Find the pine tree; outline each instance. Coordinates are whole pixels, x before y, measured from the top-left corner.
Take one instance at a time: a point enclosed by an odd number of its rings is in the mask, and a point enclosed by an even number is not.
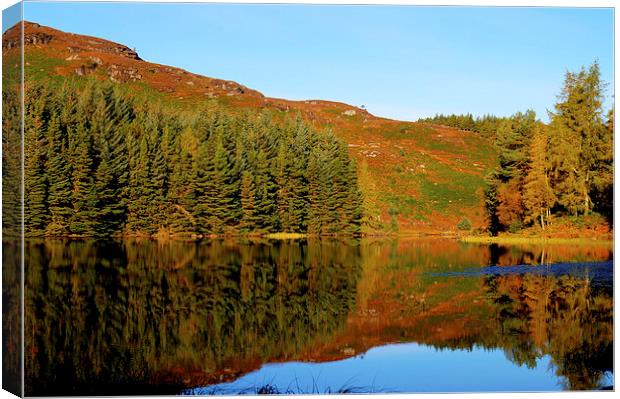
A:
[[[29,234],[29,220],[26,221],[26,230],[22,231],[22,173],[24,173],[24,185],[28,184],[28,175],[26,171],[22,171],[22,159],[26,162],[27,158],[22,158],[22,138],[21,129],[22,124],[21,111],[20,90],[8,87],[8,81],[4,80],[3,84],[2,99],[3,103],[2,111],[2,237],[19,237],[24,233]],[[45,211],[40,213],[25,208],[26,217],[32,216],[45,218]],[[27,124],[30,118],[24,119],[25,129],[24,145],[28,147],[28,129]],[[44,194],[34,201],[45,209]],[[40,226],[45,224],[45,219],[33,221]],[[34,182],[34,186],[43,187],[42,183]],[[41,166],[35,166],[30,172],[34,170],[40,170]],[[28,201],[28,194],[24,193],[25,200]]]
[[[129,110],[131,104],[119,98],[119,94],[110,86],[105,86],[100,90],[95,90],[94,94],[95,98],[94,109],[90,118],[90,127],[95,143],[95,150],[98,154],[98,162],[95,172],[97,203],[96,233],[100,235],[108,235],[120,233],[126,218],[126,197],[129,163],[126,142],[126,133],[131,122],[132,114]]]
[[[67,143],[66,133],[60,123],[59,116],[55,113],[51,118],[46,132],[49,142],[47,148],[47,163],[46,165],[49,184],[49,192],[48,199],[50,214],[50,222],[47,227],[45,234],[55,236],[61,236],[69,234],[69,218],[72,212],[71,207],[71,183],[70,179],[71,173],[68,162],[65,158]]]
[[[95,236],[112,236],[124,233],[208,233],[225,234],[267,232],[282,230],[290,232],[313,232],[317,234],[355,234],[359,232],[362,204],[355,163],[349,158],[346,146],[331,133],[315,132],[298,117],[275,122],[267,111],[257,115],[231,115],[211,104],[198,112],[177,115],[155,105],[136,102],[111,85],[92,82],[80,89],[67,85],[57,92],[44,86],[29,88],[40,94],[29,98],[27,106],[25,184],[28,189],[25,199],[27,228],[31,234]]]
[[[185,151],[181,150],[171,172],[170,181],[170,188],[168,196],[168,200],[171,204],[171,212],[169,216],[170,224],[173,231],[178,232],[186,232],[195,233],[199,231],[198,224],[194,215],[197,202],[197,192],[196,188],[197,174],[197,169],[193,157]]]
[[[523,113],[516,113],[510,118],[502,120],[499,124],[496,135],[495,144],[498,151],[499,165],[487,178],[486,205],[489,216],[489,229],[493,235],[505,229],[516,230],[520,228],[524,214],[523,209],[523,187],[525,176],[527,172],[529,156],[528,151],[533,133],[538,123],[534,112],[530,110]]]
[[[583,201],[583,193],[587,188],[583,176],[578,169],[579,161],[579,147],[575,144],[579,142],[578,135],[572,130],[556,121],[552,121],[550,129],[549,146],[550,175],[551,185],[556,196],[558,204],[570,213],[575,215],[582,211]]]
[[[307,232],[308,205],[308,184],[307,173],[308,159],[311,145],[311,138],[308,126],[304,123],[299,115],[285,127],[285,138],[291,141],[280,156],[286,158],[286,180],[277,183],[281,189],[283,184],[286,184],[285,196],[279,197],[279,208],[284,210],[279,214],[286,215],[287,221],[285,228],[284,216],[280,216],[283,231],[289,230],[295,232]]]
[[[242,206],[241,220],[239,226],[240,231],[245,232],[250,232],[256,230],[255,205],[256,188],[254,182],[252,174],[248,171],[244,171],[242,175],[241,186],[241,208]]]
[[[139,142],[138,150],[134,152],[135,159],[132,165],[130,176],[128,208],[128,216],[126,226],[127,230],[134,233],[154,233],[154,222],[152,218],[154,212],[151,209],[154,205],[155,196],[151,171],[152,167],[152,161],[148,135],[144,132],[142,132]]]
[[[532,110],[525,113],[518,113],[501,123],[497,131],[496,144],[495,144],[499,154],[499,164],[498,177],[505,182],[513,178],[520,177],[524,175],[527,165],[527,151],[528,147],[536,121],[535,113]]]
[[[169,171],[166,159],[168,143],[165,142],[166,137],[164,135],[161,139],[159,134],[154,134],[152,138],[154,144],[151,153],[152,162],[151,167],[152,194],[151,213],[150,217],[157,230],[163,228],[167,225],[166,214],[166,203],[169,181]]]
[[[359,185],[365,188],[362,200],[362,205],[361,232],[366,233],[370,233],[383,230],[384,226],[381,220],[381,213],[378,204],[380,191],[368,170],[368,164],[364,158],[359,166]]]
[[[70,145],[72,178],[72,185],[71,196],[73,207],[73,211],[69,219],[69,229],[75,234],[89,236],[95,234],[95,227],[97,196],[95,184],[93,177],[93,170],[91,148],[91,139],[88,134],[83,123],[79,123],[75,131],[71,135]]]
[[[270,120],[267,115],[263,114],[250,139],[252,142],[248,151],[251,155],[248,166],[252,172],[256,189],[255,194],[255,211],[254,216],[256,229],[260,232],[270,232],[275,230],[279,225],[277,202],[277,185],[275,175],[275,159],[277,155],[277,143],[276,136],[270,134]]]
[[[236,200],[238,185],[232,175],[233,166],[227,150],[224,145],[223,126],[218,126],[207,142],[200,146],[199,175],[197,184],[198,192],[198,200],[196,208],[198,218],[205,232],[218,234],[223,233],[230,227],[235,225],[238,217]]]
[[[289,136],[281,138],[278,148],[278,153],[275,164],[276,170],[276,174],[275,178],[277,187],[277,193],[276,197],[277,203],[277,211],[279,224],[278,229],[285,232],[295,231],[295,224],[294,217],[291,212],[293,194],[290,183],[291,181],[290,175],[291,165],[291,155],[289,152],[290,147]]]
[[[313,234],[321,234],[327,231],[326,220],[327,222],[326,186],[329,182],[325,178],[326,174],[322,167],[325,161],[322,157],[321,150],[317,147],[313,147],[310,154],[308,166],[308,195],[309,199],[308,212],[308,233]]]
[[[344,216],[344,232],[350,234],[359,234],[361,231],[361,227],[363,212],[363,194],[359,188],[357,176],[357,170],[355,162],[352,159],[347,162],[345,178],[346,186],[346,198],[343,204]]]
[[[25,119],[24,156],[24,219],[25,227],[27,235],[43,235],[49,222],[48,187],[46,168],[47,148],[46,150],[45,125],[43,103],[31,104],[27,112],[28,117]],[[2,173],[8,174],[4,183],[8,188],[13,174],[19,178],[19,169],[14,169],[13,173],[9,173],[11,169],[8,163]],[[6,152],[2,159],[7,163],[14,159],[19,159],[14,152],[14,158],[9,157],[10,147],[2,149]],[[5,215],[10,217],[10,213]]]

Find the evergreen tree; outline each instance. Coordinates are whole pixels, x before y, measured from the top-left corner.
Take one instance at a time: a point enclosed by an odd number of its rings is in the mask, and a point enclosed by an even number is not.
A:
[[[361,231],[361,226],[363,214],[363,196],[358,184],[357,173],[357,169],[354,160],[349,160],[346,167],[345,182],[346,198],[343,204],[344,218],[343,216],[344,227],[343,232],[350,234],[359,234]]]
[[[38,104],[31,104],[27,112],[30,117],[25,120],[24,154],[28,155],[24,159],[24,222],[28,235],[43,235],[49,222],[48,187],[46,167],[47,148],[44,110],[45,103],[39,100]],[[13,153],[13,158],[9,157],[10,151],[8,146],[3,149],[5,153],[2,160],[7,163],[14,159],[18,159],[17,153]],[[19,169],[15,168],[3,183],[9,187],[13,173],[19,178]],[[10,164],[4,166],[4,173],[11,171]],[[10,212],[4,213],[7,217],[11,216]]]
[[[236,202],[237,188],[237,183],[232,174],[233,166],[227,150],[224,145],[223,126],[218,126],[207,142],[201,145],[199,168],[198,192],[197,215],[204,227],[204,232],[217,234],[225,232],[227,228],[234,225],[237,217],[237,206]]]
[[[131,104],[123,99],[119,99],[120,95],[109,86],[105,86],[100,90],[95,90],[94,94],[96,99],[94,111],[90,120],[90,127],[93,134],[98,154],[98,164],[95,171],[98,212],[96,222],[96,233],[102,235],[107,235],[120,232],[125,221],[126,215],[126,195],[129,163],[126,142],[126,135],[132,114],[129,110]]]
[[[384,227],[381,221],[381,213],[378,204],[380,191],[368,170],[368,164],[364,159],[359,166],[359,185],[365,187],[364,195],[362,199],[361,209],[362,209],[361,227],[360,228],[363,233],[370,233],[382,230]]]
[[[575,215],[582,211],[584,193],[587,189],[583,176],[579,171],[578,167],[579,163],[579,147],[575,144],[579,142],[578,135],[572,130],[556,121],[552,121],[550,129],[549,147],[550,175],[552,188],[557,197],[558,204],[571,214]]]
[[[505,182],[513,178],[517,178],[523,176],[527,167],[528,153],[527,155],[528,147],[536,122],[535,113],[531,110],[524,113],[518,113],[501,123],[497,131],[496,146],[499,156],[499,166],[498,175],[501,180]]]
[[[533,133],[536,128],[540,123],[536,121],[535,113],[531,110],[524,113],[517,113],[511,117],[500,122],[496,135],[495,143],[498,153],[499,166],[487,178],[486,206],[489,216],[489,229],[492,234],[508,229],[515,231],[521,227],[524,215],[523,194],[523,186],[528,168],[529,156],[529,148]]]
[[[162,107],[133,100],[111,85],[91,82],[81,89],[67,85],[54,92],[45,86],[28,88],[41,95],[29,97],[27,105],[25,147],[26,222],[29,234],[96,236],[112,236],[120,234],[228,234],[279,231],[325,234],[358,234],[360,226],[362,198],[358,188],[356,167],[349,157],[346,145],[330,133],[315,132],[298,117],[275,122],[268,113],[233,115],[211,105],[198,111],[178,114]]]
[[[28,187],[28,175],[26,170],[22,170],[22,159],[26,164],[27,158],[22,158],[22,143],[26,146],[30,144],[22,136],[21,128],[22,124],[21,91],[16,87],[10,89],[8,80],[4,80],[3,84],[2,99],[3,103],[2,110],[2,231],[3,237],[21,237],[23,232],[22,227],[22,173],[24,173],[24,184]],[[36,218],[44,218],[33,222],[37,224],[37,229],[41,229],[45,221],[46,211],[40,212],[24,209],[27,218],[32,215]],[[45,195],[40,193],[38,199],[34,193],[34,203],[39,204],[45,209]],[[34,148],[35,158],[45,151],[40,148],[41,143],[39,141]],[[44,180],[40,182],[34,182],[34,186],[44,188]],[[41,165],[34,165],[30,172],[41,170]],[[25,125],[25,136],[33,136],[28,134],[28,125]],[[25,200],[28,201],[28,194],[24,193]],[[42,174],[40,179],[45,179]],[[26,228],[29,222],[27,220]]]
[[[252,174],[248,171],[244,171],[242,174],[241,187],[241,202],[242,212],[241,220],[239,226],[241,232],[250,232],[256,230],[255,205],[256,188]]]
[[[277,183],[274,175],[275,171],[275,164],[277,137],[270,135],[269,128],[270,120],[263,114],[257,128],[256,134],[253,138],[254,142],[250,151],[255,153],[253,161],[249,166],[253,170],[254,182],[256,188],[255,201],[255,226],[258,231],[267,232],[275,230],[279,224],[277,208]]]
[[[67,146],[67,138],[66,133],[60,123],[60,117],[55,113],[51,118],[46,133],[48,140],[47,162],[46,166],[49,185],[49,192],[48,199],[50,214],[50,222],[47,227],[46,232],[47,235],[58,236],[67,235],[69,232],[69,218],[72,212],[71,207],[71,183],[70,179],[71,173],[68,162],[65,158]]]
[[[329,175],[325,167],[326,160],[323,156],[322,151],[319,147],[314,147],[311,151],[308,166],[308,195],[309,199],[308,222],[308,232],[312,234],[320,234],[327,233],[329,226],[329,214],[327,200],[329,185]]]
[[[73,211],[69,219],[69,227],[72,233],[76,234],[89,236],[95,234],[95,227],[97,198],[97,194],[95,184],[93,177],[93,170],[91,148],[91,139],[88,134],[83,123],[79,123],[76,129],[71,135],[70,149],[71,157],[72,181],[71,199],[73,206]]]
[[[155,194],[153,184],[153,177],[151,173],[152,161],[148,135],[143,132],[139,140],[139,148],[135,154],[136,159],[133,163],[131,170],[130,177],[128,208],[128,216],[126,225],[126,229],[131,232],[140,233],[153,233],[155,228],[154,221],[152,217],[154,212],[150,209],[154,206]]]
[[[166,160],[169,143],[166,142],[167,136],[160,136],[155,129],[152,139],[154,143],[151,153],[152,162],[151,167],[152,192],[151,213],[150,217],[154,225],[159,229],[164,228],[167,224],[166,203],[169,181],[169,173],[168,165]]]

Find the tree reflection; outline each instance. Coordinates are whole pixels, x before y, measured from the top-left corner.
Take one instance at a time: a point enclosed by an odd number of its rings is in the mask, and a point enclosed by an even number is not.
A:
[[[182,387],[222,381],[252,369],[269,359],[284,359],[295,356],[310,341],[328,339],[330,333],[341,326],[354,303],[356,282],[359,275],[359,249],[354,246],[339,246],[336,242],[243,244],[214,241],[202,244],[171,243],[160,245],[152,241],[114,243],[45,241],[29,244],[27,252],[26,319],[26,386],[28,395],[166,393],[178,393]]]
[[[333,241],[208,240],[190,243],[137,240],[118,242],[70,241],[29,241],[26,250],[26,395],[178,394],[184,389],[232,380],[268,362],[300,361],[331,361],[358,354],[372,347],[397,342],[415,342],[441,349],[502,349],[511,363],[533,368],[546,354],[568,390],[598,389],[606,373],[613,372],[613,297],[610,284],[595,284],[584,275],[503,274],[498,276],[437,274],[493,264],[514,264],[531,258],[533,264],[542,258],[563,261],[578,259],[606,260],[613,255],[608,248],[497,248],[470,246],[447,240],[405,242],[369,240],[348,243]]]
[[[512,361],[532,367],[536,366],[536,361],[544,355],[550,355],[557,375],[565,378],[567,389],[576,390],[594,389],[599,387],[606,372],[613,372],[613,299],[604,289],[592,289],[589,279],[565,275],[558,277],[527,274],[522,275],[490,276],[485,282],[489,300],[493,303],[496,314],[495,320],[500,326],[499,346],[503,347]]]

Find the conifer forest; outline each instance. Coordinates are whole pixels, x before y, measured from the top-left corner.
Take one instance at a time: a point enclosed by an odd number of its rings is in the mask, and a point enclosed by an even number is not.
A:
[[[294,117],[275,123],[269,113],[232,115],[212,106],[179,115],[164,107],[136,103],[111,84],[93,83],[79,90],[66,86],[56,91],[44,85],[30,85],[26,98],[25,155],[25,223],[28,234],[34,236],[60,236],[167,235],[229,235],[276,232],[306,233],[326,235],[359,233],[362,211],[355,164],[349,157],[346,146],[329,131],[318,132],[300,119]]]

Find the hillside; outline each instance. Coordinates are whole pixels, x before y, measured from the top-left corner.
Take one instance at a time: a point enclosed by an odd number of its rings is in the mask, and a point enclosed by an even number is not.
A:
[[[281,115],[300,113],[305,120],[320,128],[331,128],[335,134],[346,142],[350,153],[357,161],[360,184],[365,198],[366,210],[376,228],[404,233],[422,232],[431,233],[455,231],[459,221],[465,217],[471,220],[474,228],[486,226],[483,193],[484,177],[497,161],[491,142],[474,133],[431,124],[398,121],[377,117],[363,109],[341,103],[319,100],[293,101],[268,97],[238,83],[198,75],[176,68],[145,61],[133,50],[126,46],[97,38],[69,33],[25,21],[25,81],[50,79],[60,82],[66,79],[95,79],[111,81],[124,86],[137,96],[144,96],[151,101],[165,101],[186,108],[195,107],[197,103],[215,101],[227,107],[232,111],[269,109]],[[19,74],[19,28],[13,27],[3,34],[3,65],[5,78]]]

